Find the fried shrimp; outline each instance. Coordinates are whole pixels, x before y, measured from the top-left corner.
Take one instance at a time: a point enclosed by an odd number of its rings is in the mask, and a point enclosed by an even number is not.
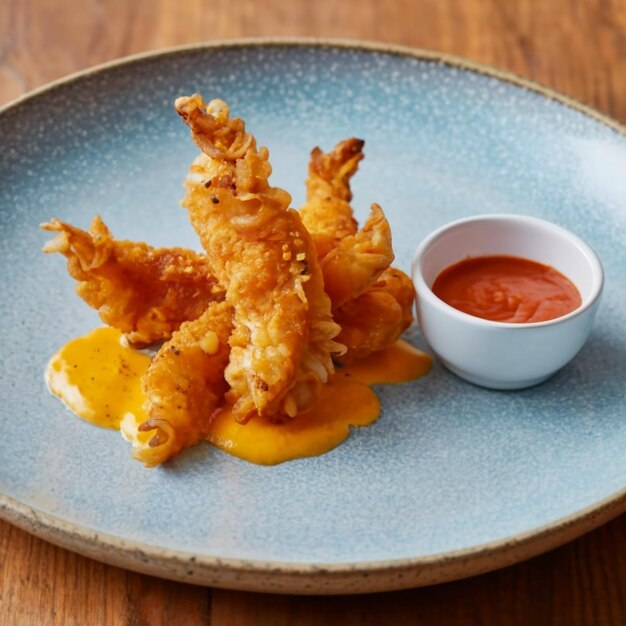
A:
[[[203,152],[193,163],[186,180],[186,194],[182,202],[207,253],[212,272],[226,289],[226,302],[232,306],[234,329],[230,339],[231,353],[225,376],[231,388],[226,397],[233,405],[233,415],[243,423],[256,413],[281,420],[311,406],[317,398],[320,386],[334,370],[330,353],[341,353],[344,347],[332,340],[341,329],[332,319],[314,244],[296,211],[288,209],[292,197],[286,192],[267,183],[271,170],[267,148],[257,149],[254,137],[245,131],[243,120],[230,118],[228,105],[220,100],[214,100],[206,107],[202,97],[197,95],[176,99],[176,109],[190,127],[195,141]]]
[[[394,258],[390,226],[380,206],[373,203],[369,216],[362,229],[355,234],[344,238],[322,259],[321,264],[325,288],[331,300],[334,310],[365,292],[369,286],[376,282],[383,271],[389,267]]]
[[[339,142],[330,153],[324,153],[317,147],[312,150],[309,166],[309,174],[306,182],[307,192],[306,202],[299,210],[304,225],[312,236],[318,252],[318,258],[322,259],[345,237],[356,234],[357,226],[350,203],[352,196],[349,181],[357,170],[359,161],[363,158],[364,141],[354,138]]]
[[[184,447],[191,446],[206,437],[211,417],[221,401],[227,389],[224,373],[230,349],[228,342],[232,327],[232,312],[228,304],[213,302],[199,318],[185,323],[174,333],[170,341],[164,344],[154,358],[142,380],[142,388],[146,397],[146,408],[149,418],[138,427],[140,432],[154,432],[147,445],[137,446],[132,454],[149,467],[162,463],[176,454]]]
[[[345,363],[355,359],[362,358],[387,347],[394,343],[413,321],[413,308],[415,293],[411,279],[399,269],[389,268],[382,274],[377,282],[361,295],[338,308],[334,313],[334,319],[342,328],[337,340],[347,346],[347,352],[340,360]]]
[[[114,239],[101,218],[96,215],[88,232],[56,219],[41,225],[43,229],[59,234],[43,248],[46,253],[60,252],[67,258],[69,274],[78,281],[77,294],[89,305],[97,310],[103,322],[121,330],[132,343],[145,345],[170,338],[173,332],[185,321],[198,318],[212,301],[224,300],[224,292],[212,276],[205,256],[182,248],[152,248],[146,244]]]
[[[331,299],[333,310],[364,292],[393,261],[390,227],[379,205],[372,205],[370,216],[363,228],[357,232],[357,225],[350,202],[352,198],[350,180],[357,170],[358,164],[363,157],[364,141],[352,137],[338,143],[330,153],[324,153],[318,148],[313,148],[309,165],[309,174],[306,182],[307,190],[307,201],[300,211],[303,223],[314,239],[322,269],[326,291]]]

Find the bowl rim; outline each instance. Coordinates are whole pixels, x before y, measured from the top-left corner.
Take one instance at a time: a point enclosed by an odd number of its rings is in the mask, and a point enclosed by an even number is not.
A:
[[[462,218],[443,225],[425,237],[416,248],[413,257],[411,268],[412,277],[419,301],[425,299],[441,313],[468,325],[485,329],[510,329],[518,332],[532,328],[543,328],[562,324],[572,319],[583,315],[593,308],[601,296],[604,286],[604,271],[601,261],[591,246],[576,234],[560,225],[538,217],[520,214],[500,213],[476,215]],[[591,292],[576,309],[564,315],[548,320],[536,322],[501,322],[477,317],[454,308],[436,295],[426,281],[423,274],[423,266],[425,257],[434,244],[445,235],[469,223],[493,222],[495,221],[510,224],[512,228],[523,223],[542,230],[552,236],[567,240],[582,251],[592,273]],[[487,254],[470,257],[490,256]]]

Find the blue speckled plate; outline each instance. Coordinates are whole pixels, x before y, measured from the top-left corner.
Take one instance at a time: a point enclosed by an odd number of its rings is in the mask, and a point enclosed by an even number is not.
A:
[[[559,96],[509,76],[436,55],[372,45],[283,41],[234,43],[184,49],[126,60],[59,82],[6,107],[0,114],[0,266],[4,278],[0,301],[1,337],[0,509],[4,517],[56,543],[115,564],[176,579],[242,589],[322,593],[380,590],[426,584],[471,574],[511,563],[567,541],[626,508],[626,139],[618,125]],[[226,99],[271,153],[275,182],[293,193],[295,207],[302,202],[309,149],[316,144],[326,148],[352,134],[366,139],[366,157],[354,182],[356,213],[363,219],[370,201],[380,202],[391,220],[398,266],[408,269],[413,248],[429,232],[448,221],[476,213],[503,212],[537,215],[559,223],[586,239],[602,258],[607,275],[605,298],[590,341],[574,361],[543,386],[519,392],[491,392],[462,382],[436,364],[430,376],[410,384],[379,388],[383,415],[373,426],[353,432],[348,442],[325,455],[269,467],[254,466],[201,444],[164,467],[150,470],[133,461],[120,434],[94,427],[74,417],[44,388],[43,371],[48,358],[62,343],[99,325],[98,317],[77,298],[63,260],[39,252],[46,237],[36,226],[53,215],[85,227],[94,213],[101,213],[117,236],[160,244],[198,245],[179,202],[183,177],[196,149],[172,106],[175,96],[196,91]],[[408,337],[422,347],[418,329]]]

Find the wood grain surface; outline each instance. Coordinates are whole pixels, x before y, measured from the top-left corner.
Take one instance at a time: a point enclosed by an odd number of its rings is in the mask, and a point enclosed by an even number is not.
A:
[[[377,40],[443,51],[507,69],[564,92],[626,123],[626,0],[241,0],[1,0],[0,5],[0,104],[44,83],[92,65],[137,52],[181,44],[236,37],[301,35]],[[260,595],[207,589],[169,582],[107,566],[48,544],[0,521],[0,625],[94,625],[267,626],[421,624],[505,626],[523,624],[577,625],[626,625],[626,516],[621,517],[583,538],[531,561],[483,576],[429,588],[386,594],[321,598]]]

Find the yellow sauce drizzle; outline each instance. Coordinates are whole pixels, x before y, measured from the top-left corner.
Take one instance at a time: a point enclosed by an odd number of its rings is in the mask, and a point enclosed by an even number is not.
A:
[[[234,420],[228,408],[216,413],[207,440],[228,453],[257,464],[271,465],[292,459],[322,454],[337,446],[349,436],[350,426],[367,426],[380,416],[380,404],[376,395],[368,385],[379,383],[396,383],[408,381],[428,373],[432,358],[403,341],[398,341],[387,349],[339,369],[323,389],[318,404],[286,423],[280,425],[256,416],[243,426]],[[97,329],[80,338],[70,341],[53,356],[45,374],[51,392],[58,397],[77,415],[99,426],[120,429],[124,437],[135,446],[145,446],[153,433],[139,433],[137,428],[147,417],[143,404],[145,399],[141,390],[141,379],[150,362],[150,357],[120,343],[122,335],[118,330],[106,327]]]
[[[362,359],[356,360],[345,367],[337,370],[335,376],[346,376],[367,385],[376,384],[402,383],[416,379],[428,373],[432,365],[431,357],[403,340],[399,340],[387,348]]]
[[[380,404],[376,395],[369,387],[358,383],[343,383],[336,384],[332,383],[324,386],[318,403],[289,422],[278,424],[257,416],[244,425],[238,424],[227,409],[219,413],[211,425],[211,431],[208,440],[221,449],[233,455],[258,464],[271,465],[292,459],[322,454],[337,446],[348,437],[350,426],[366,426],[375,421],[380,415]]]
[[[103,327],[68,342],[53,356],[47,367],[46,378],[50,391],[64,402],[75,414],[101,427],[118,429],[122,420],[127,413],[133,413],[141,422],[148,418],[142,406],[145,399],[141,389],[141,378],[150,363],[150,357],[120,343],[122,336],[119,330],[108,327]]]

